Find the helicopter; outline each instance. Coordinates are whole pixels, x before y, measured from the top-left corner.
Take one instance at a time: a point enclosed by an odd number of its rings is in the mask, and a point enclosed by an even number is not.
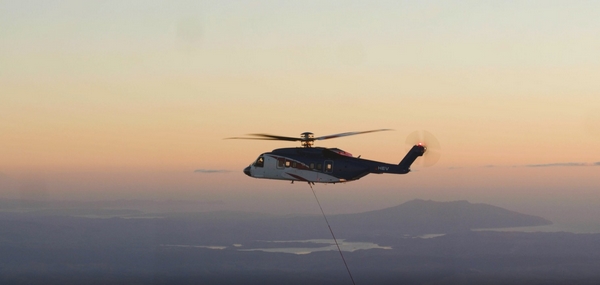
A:
[[[369,133],[385,131],[391,131],[391,129],[377,129],[366,131],[341,133],[317,137],[311,132],[303,132],[299,138],[266,134],[250,134],[246,137],[232,137],[228,139],[272,140],[281,141],[300,141],[301,147],[285,148],[280,148],[260,154],[256,160],[242,171],[247,175],[255,178],[293,181],[302,181],[310,184],[319,183],[343,183],[357,180],[369,174],[406,174],[411,171],[410,167],[416,159],[427,154],[427,158],[424,162],[424,166],[432,166],[439,158],[438,150],[439,144],[433,135],[425,131],[417,131],[408,136],[406,143],[412,145],[403,159],[397,164],[381,162],[354,157],[351,153],[337,148],[314,147],[314,142],[317,141]]]

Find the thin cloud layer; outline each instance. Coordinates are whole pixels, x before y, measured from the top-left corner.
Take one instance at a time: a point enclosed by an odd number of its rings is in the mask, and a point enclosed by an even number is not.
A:
[[[209,174],[214,173],[225,173],[230,172],[229,170],[213,169],[198,169],[193,172],[195,173]]]
[[[590,164],[584,163],[572,162],[569,162],[565,163],[557,163],[539,164],[534,164],[524,165],[527,167],[561,167],[580,166],[587,166]]]
[[[574,162],[554,163],[538,164],[516,165],[494,165],[492,164],[480,166],[482,168],[486,168],[507,167],[511,167],[515,168],[522,167],[534,168],[549,167],[573,167],[596,166],[600,166],[600,161],[591,163]],[[450,167],[447,169],[457,169],[461,167],[459,167]]]

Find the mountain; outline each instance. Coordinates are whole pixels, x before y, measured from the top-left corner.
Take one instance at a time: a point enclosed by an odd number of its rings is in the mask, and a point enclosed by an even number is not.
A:
[[[552,222],[540,217],[520,213],[487,204],[474,204],[466,201],[440,202],[420,200],[413,200],[397,206],[373,211],[351,214],[332,215],[327,217],[330,224],[337,237],[355,241],[371,241],[377,237],[394,237],[463,232],[473,229],[536,226],[552,224]],[[243,235],[246,239],[263,240],[293,240],[323,238],[330,238],[331,234],[328,229],[322,216],[300,216],[296,217],[266,216],[255,215],[242,220],[229,218],[213,213],[210,219],[196,219],[188,221],[202,228],[198,223],[210,223],[210,227],[214,234],[219,233],[219,238],[229,238],[228,232],[232,231],[236,233],[235,239]]]
[[[70,223],[74,223],[99,237],[126,229],[129,234],[123,240],[144,240],[149,235],[161,244],[230,244],[247,243],[260,240],[283,240],[328,239],[331,235],[322,215],[306,216],[276,216],[253,213],[233,212],[207,212],[145,213],[136,209],[137,204],[133,202],[134,210],[125,206],[117,208],[86,208],[81,205],[76,204],[69,208],[53,208],[34,210],[24,213],[0,213],[0,226],[2,220],[20,221],[22,223],[40,222],[45,226],[30,229],[39,232],[40,237],[47,233],[58,235],[62,234],[52,229],[63,227],[52,223],[69,219]],[[494,228],[547,225],[552,223],[544,218],[518,213],[487,204],[473,204],[466,201],[442,202],[414,200],[394,207],[360,213],[328,216],[328,220],[337,237],[357,241],[371,241],[376,237],[384,236],[394,238],[405,236],[462,232],[478,228]],[[106,226],[103,219],[93,219],[102,217],[112,221]],[[67,234],[61,240],[71,240]],[[111,229],[106,233],[107,226]]]
[[[353,214],[336,215],[331,217],[330,222],[341,228],[348,229],[354,228],[369,231],[373,234],[381,234],[395,232],[410,234],[445,233],[481,228],[494,228],[536,226],[552,224],[552,222],[540,217],[523,214],[487,204],[474,204],[467,201],[439,202],[428,200],[413,200],[403,204],[385,209]]]

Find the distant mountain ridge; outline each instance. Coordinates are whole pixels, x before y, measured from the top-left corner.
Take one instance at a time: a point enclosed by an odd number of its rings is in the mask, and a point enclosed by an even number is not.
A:
[[[0,203],[0,207],[9,212],[0,213],[0,217],[57,216],[66,216],[86,218],[111,218],[120,219],[143,218],[158,228],[169,228],[170,235],[176,236],[180,233],[196,232],[192,237],[201,236],[208,237],[212,243],[227,240],[236,244],[239,235],[256,240],[285,240],[323,238],[329,238],[330,234],[320,213],[309,216],[283,216],[233,211],[220,211],[204,212],[186,211],[188,204],[177,202],[185,211],[171,212],[162,212],[163,207],[157,212],[140,211],[140,204],[147,205],[146,201],[119,201],[112,203],[96,204],[71,202],[43,205],[38,209],[32,204],[26,215],[11,214],[9,210],[20,209],[15,201]],[[367,212],[348,214],[329,215],[328,219],[337,236],[367,241],[380,236],[394,237],[461,232],[482,228],[498,228],[548,225],[553,223],[543,218],[520,213],[487,204],[474,204],[467,201],[439,202],[428,200],[412,200],[397,206]],[[191,203],[197,206],[201,203]],[[156,201],[157,206],[162,205]]]
[[[480,228],[498,228],[513,227],[536,226],[552,224],[552,222],[541,217],[519,213],[488,204],[474,204],[467,201],[439,202],[417,199],[389,208],[354,214],[335,215],[330,218],[332,222],[343,228],[354,227],[372,231],[381,232],[399,231],[409,233],[444,233],[461,231]]]

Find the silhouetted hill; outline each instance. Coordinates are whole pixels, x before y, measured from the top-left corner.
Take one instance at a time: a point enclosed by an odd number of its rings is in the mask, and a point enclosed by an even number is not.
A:
[[[523,214],[487,204],[473,204],[466,201],[440,202],[428,200],[413,200],[400,205],[384,209],[354,214],[337,215],[330,218],[331,223],[343,228],[357,228],[370,231],[377,234],[393,232],[400,232],[410,234],[445,233],[461,231],[479,228],[495,228],[533,226],[553,224],[552,222],[540,217]]]
[[[481,228],[494,228],[548,225],[552,222],[540,217],[523,214],[486,204],[473,204],[466,201],[442,202],[419,200],[413,200],[397,206],[379,210],[350,214],[332,215],[328,217],[331,226],[338,236],[355,241],[369,241],[376,237],[385,236],[400,237],[406,235],[413,236],[417,235],[460,232]],[[214,212],[209,221],[212,225],[211,229],[226,236],[225,230],[233,230],[247,237],[252,237],[257,240],[280,240],[322,238],[328,238],[330,234],[322,216],[277,217],[277,216],[247,218],[242,221],[222,218]]]
[[[225,240],[235,244],[240,236],[256,240],[329,238],[330,234],[321,215],[303,216],[280,216],[255,213],[225,211],[205,212],[162,212],[168,207],[158,207],[161,211],[154,213],[140,210],[140,204],[147,205],[147,201],[131,201],[131,209],[125,201],[97,204],[70,202],[66,203],[50,202],[43,205],[21,202],[31,210],[19,218],[38,216],[96,217],[115,218],[119,221],[123,218],[144,218],[148,221],[136,221],[141,224],[147,223],[159,228],[173,228],[166,241],[184,235],[178,242],[190,241],[199,238],[207,242],[216,242]],[[546,225],[552,222],[540,217],[523,214],[486,204],[473,204],[466,201],[442,202],[419,200],[413,200],[397,206],[384,209],[352,214],[332,215],[328,217],[331,225],[340,237],[356,240],[368,240],[378,236],[396,236],[459,232],[479,228],[495,228]],[[0,201],[0,209],[19,209],[15,201]],[[181,202],[175,201],[175,206],[182,206]]]

